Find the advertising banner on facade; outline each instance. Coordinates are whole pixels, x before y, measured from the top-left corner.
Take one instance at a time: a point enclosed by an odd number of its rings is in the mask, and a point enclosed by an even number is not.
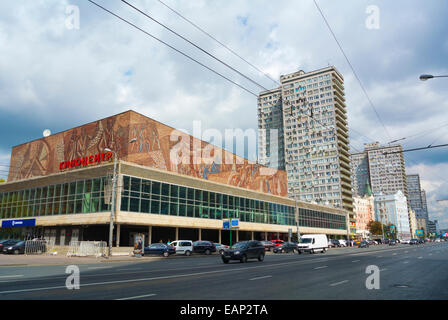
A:
[[[16,219],[14,220],[6,220],[2,221],[2,228],[9,227],[24,227],[35,226],[36,224],[36,219]]]

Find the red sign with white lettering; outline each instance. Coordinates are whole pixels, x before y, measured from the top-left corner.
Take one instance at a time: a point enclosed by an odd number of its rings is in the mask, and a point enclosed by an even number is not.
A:
[[[84,167],[88,166],[92,164],[99,163],[103,161],[108,161],[112,158],[113,154],[112,152],[105,152],[107,153],[103,153],[86,157],[78,158],[73,160],[60,162],[59,169],[62,170],[71,168]]]

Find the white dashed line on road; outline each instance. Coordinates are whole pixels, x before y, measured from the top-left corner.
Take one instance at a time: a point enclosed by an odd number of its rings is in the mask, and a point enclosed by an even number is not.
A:
[[[331,286],[335,286],[349,282],[347,281],[349,280],[345,280],[343,281],[331,284],[329,285]]]
[[[250,281],[262,279],[271,278],[273,277],[270,275],[266,276],[258,277],[250,279],[248,280]]]
[[[154,296],[157,294],[148,294],[146,295],[137,296],[124,298],[114,299],[117,300],[129,300],[142,298]]]
[[[322,266],[314,268],[314,270],[323,269],[323,268],[327,268],[329,266]]]
[[[355,262],[359,262],[361,260],[353,260],[352,262],[354,263]]]
[[[421,257],[418,257],[418,259],[422,259],[424,257],[419,256]]]
[[[0,278],[9,278],[18,277],[22,277],[25,275],[8,275],[6,276],[0,276]]]

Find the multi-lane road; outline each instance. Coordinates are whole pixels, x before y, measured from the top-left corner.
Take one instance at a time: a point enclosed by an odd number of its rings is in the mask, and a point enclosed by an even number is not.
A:
[[[66,266],[20,266],[0,268],[0,299],[118,299],[129,300],[140,299],[163,300],[247,300],[332,299],[345,300],[368,299],[382,300],[399,299],[448,299],[448,242],[419,245],[373,246],[365,249],[353,248],[331,249],[324,254],[267,254],[263,263],[255,260],[244,263],[238,262],[223,264],[218,255],[210,256],[169,258],[157,260],[140,259],[135,262],[126,262],[79,265],[79,289],[69,290],[66,286],[67,277]],[[371,265],[370,270],[376,270],[375,274],[365,272]]]

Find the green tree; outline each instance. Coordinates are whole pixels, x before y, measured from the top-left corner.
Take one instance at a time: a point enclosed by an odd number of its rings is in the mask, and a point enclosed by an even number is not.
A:
[[[382,235],[382,225],[380,222],[371,220],[367,225],[367,228],[372,235]]]
[[[5,183],[7,181],[4,179],[0,179],[0,183]]]
[[[391,224],[390,225],[384,226],[384,232],[387,238],[390,239],[397,239],[397,229],[395,225]]]

